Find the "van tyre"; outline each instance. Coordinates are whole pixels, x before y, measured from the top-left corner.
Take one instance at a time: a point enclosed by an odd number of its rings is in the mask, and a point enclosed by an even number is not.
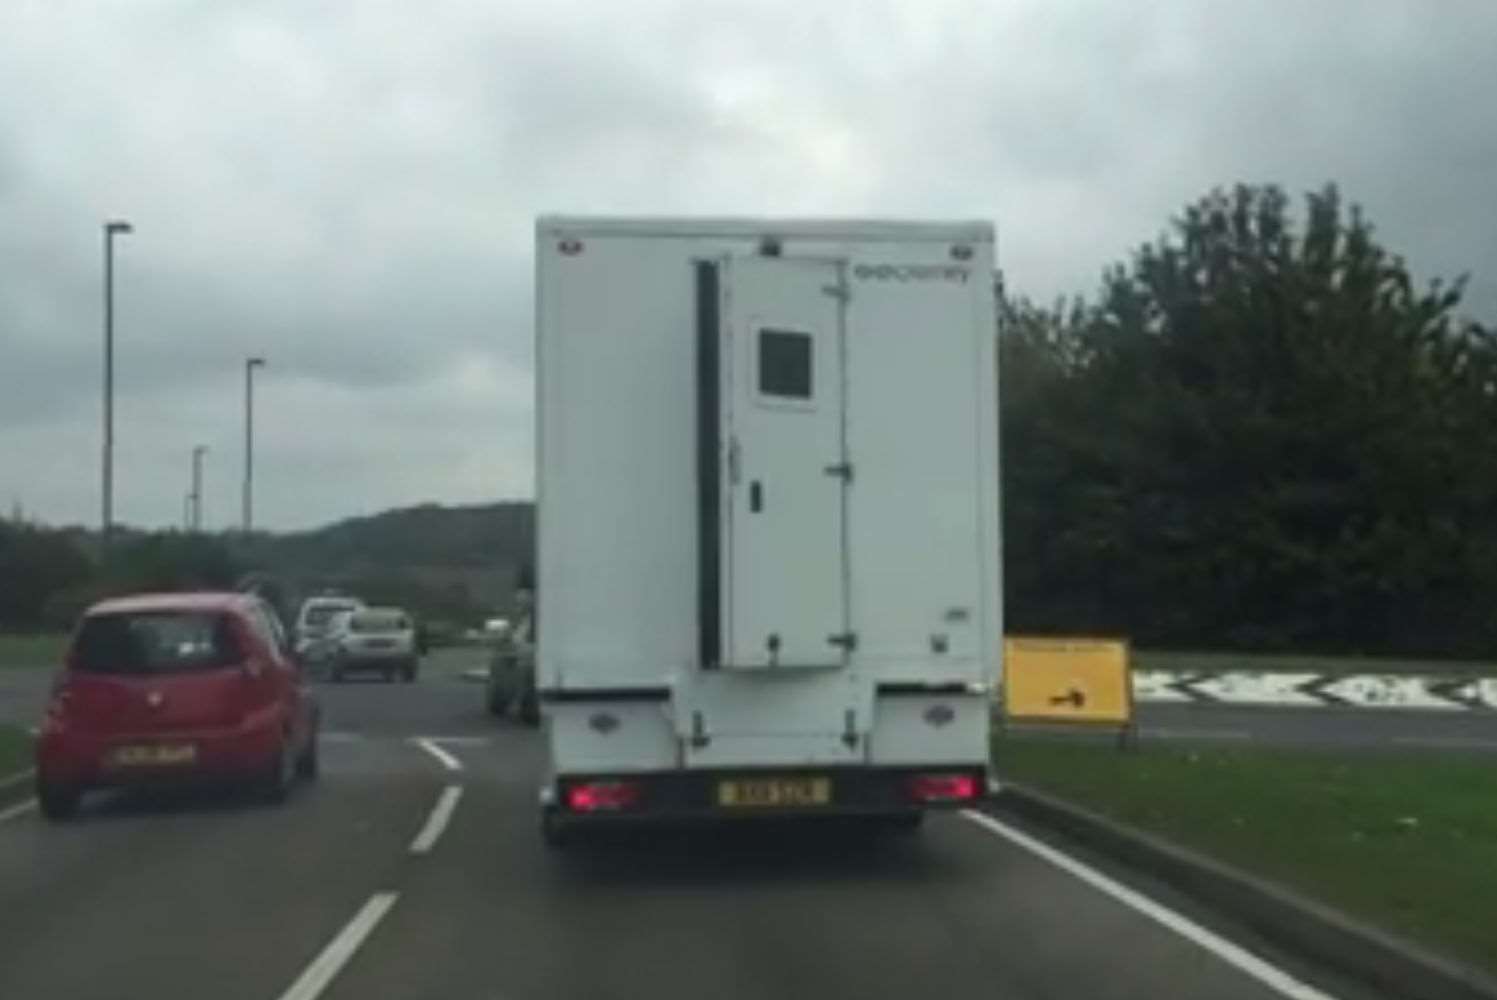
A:
[[[55,823],[72,819],[77,813],[81,799],[81,792],[75,787],[39,781],[36,791],[39,810],[44,818]]]
[[[575,824],[564,819],[555,808],[544,808],[541,813],[540,829],[544,845],[553,850],[562,850],[572,846],[577,842],[577,830]]]
[[[881,818],[881,825],[884,830],[897,835],[910,836],[916,835],[922,828],[925,818],[925,812],[921,810],[913,810],[906,812],[895,813]]]
[[[405,665],[401,672],[401,678],[404,683],[413,683],[417,677],[418,669],[417,664],[413,662]]]
[[[540,713],[537,695],[532,689],[522,697],[518,714],[520,719],[525,725],[533,728],[538,726],[540,722]]]
[[[486,697],[486,707],[489,714],[498,717],[502,717],[508,712],[509,702],[497,686],[491,685],[488,689]]]

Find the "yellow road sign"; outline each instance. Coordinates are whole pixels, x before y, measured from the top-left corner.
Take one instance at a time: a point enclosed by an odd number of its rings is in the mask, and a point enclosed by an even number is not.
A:
[[[1046,638],[1010,636],[1006,638],[1003,688],[1005,713],[1008,718],[1126,724],[1132,719],[1132,705],[1129,648],[1127,641],[1084,638]]]

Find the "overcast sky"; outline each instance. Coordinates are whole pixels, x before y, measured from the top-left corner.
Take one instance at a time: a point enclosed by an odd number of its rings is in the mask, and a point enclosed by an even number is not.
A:
[[[0,0],[0,500],[52,522],[97,522],[100,490],[101,220],[118,215],[136,225],[117,254],[117,517],[147,526],[179,522],[193,444],[209,446],[205,515],[210,528],[237,522],[242,458],[243,357],[266,355],[257,393],[257,522],[284,529],[426,500],[472,502],[531,493],[531,221],[539,211],[993,218],[1010,287],[1039,298],[1095,288],[1101,269],[1158,232],[1183,204],[1219,183],[1272,180],[1297,193],[1336,179],[1421,275],[1472,273],[1469,313],[1497,321],[1497,5],[1485,0],[1079,3],[1045,0],[690,3],[314,2]]]

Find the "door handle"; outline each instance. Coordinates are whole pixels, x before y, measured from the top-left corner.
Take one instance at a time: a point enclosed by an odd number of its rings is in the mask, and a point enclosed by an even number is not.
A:
[[[726,459],[728,479],[731,484],[736,484],[740,477],[740,446],[737,438],[733,437],[729,442]]]
[[[749,489],[749,507],[751,512],[756,513],[762,511],[763,501],[763,492],[761,483],[758,479],[751,482]]]

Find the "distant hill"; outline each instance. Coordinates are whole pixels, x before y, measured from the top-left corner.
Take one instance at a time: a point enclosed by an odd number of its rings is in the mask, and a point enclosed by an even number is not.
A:
[[[305,595],[333,587],[374,603],[401,605],[432,623],[468,626],[509,611],[521,573],[533,572],[535,513],[531,501],[509,501],[478,505],[446,506],[432,503],[343,520],[317,529],[287,533],[258,532],[248,538],[232,530],[206,534],[185,534],[179,529],[149,531],[117,525],[108,560],[103,559],[98,532],[81,526],[53,527],[0,516],[0,629],[67,628],[82,609],[103,596],[130,592],[254,586],[289,617]]]
[[[262,534],[232,543],[243,564],[278,578],[295,595],[330,587],[346,589],[372,601],[402,604],[430,616],[469,620],[504,611],[510,604],[513,588],[523,566],[533,563],[535,508],[530,501],[507,501],[481,505],[447,506],[431,503],[340,521],[317,529],[283,534]]]

